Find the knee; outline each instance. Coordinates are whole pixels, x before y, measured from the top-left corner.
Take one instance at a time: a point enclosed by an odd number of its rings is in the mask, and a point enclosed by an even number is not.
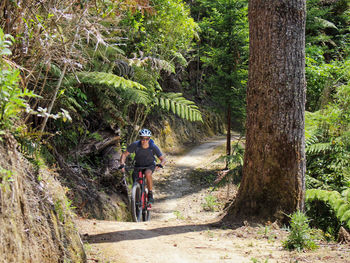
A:
[[[145,173],[146,177],[150,177],[152,175],[152,171],[150,170],[149,170],[145,171]]]

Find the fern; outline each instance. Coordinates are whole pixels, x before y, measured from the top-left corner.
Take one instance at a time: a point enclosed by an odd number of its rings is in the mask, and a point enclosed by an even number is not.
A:
[[[133,67],[131,67],[128,63],[123,60],[118,59],[120,60],[116,60],[114,64],[115,68],[114,66],[113,72],[119,76],[125,77],[130,76],[130,77],[134,76],[134,71]]]
[[[174,66],[170,63],[168,61],[152,57],[148,56],[148,57],[137,58],[129,59],[129,63],[130,65],[134,65],[138,67],[150,67],[151,70],[161,72],[159,71],[163,70],[169,74],[175,72],[175,70]]]
[[[332,151],[333,147],[332,143],[328,143],[330,142],[326,143],[318,143],[312,144],[307,147],[306,148],[306,153],[317,154],[319,154],[324,153],[328,151]]]
[[[350,230],[350,208],[349,197],[350,193],[349,189],[342,192],[342,194],[336,191],[330,191],[315,189],[310,189],[306,191],[306,202],[310,203],[313,201],[319,201],[323,202],[331,207],[335,214],[339,222],[340,223],[345,225]]]
[[[151,98],[147,92],[147,88],[141,84],[115,75],[110,73],[98,72],[81,72],[77,74],[80,81],[85,84],[89,84],[91,86],[103,86],[108,88],[110,90],[106,90],[106,95],[113,95],[116,91],[120,92],[121,97],[130,103],[135,103],[142,104],[146,105],[151,102]]]
[[[95,85],[101,85],[112,86],[117,89],[131,89],[146,90],[146,87],[141,84],[110,73],[100,72],[79,72],[77,75],[81,82],[88,84]]]
[[[182,118],[191,121],[203,121],[201,113],[198,108],[193,101],[188,100],[183,97],[181,93],[160,93],[155,99],[155,103],[165,110],[170,111]]]
[[[173,60],[181,65],[181,66],[186,67],[188,66],[188,62],[187,61],[184,57],[180,52],[173,52],[175,51],[172,52]]]

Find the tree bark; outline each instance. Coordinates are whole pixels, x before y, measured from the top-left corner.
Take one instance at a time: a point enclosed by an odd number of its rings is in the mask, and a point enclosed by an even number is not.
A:
[[[298,209],[303,210],[305,186],[305,153],[304,130],[305,90],[305,30],[306,8],[305,0],[249,0],[250,45],[249,72],[247,92],[247,102],[246,145],[244,161],[243,176],[237,197],[226,218],[230,220],[234,218],[253,218],[263,220],[286,219],[285,214],[289,214]]]

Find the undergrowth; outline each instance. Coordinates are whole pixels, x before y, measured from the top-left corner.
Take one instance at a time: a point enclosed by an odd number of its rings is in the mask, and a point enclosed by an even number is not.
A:
[[[345,190],[341,194],[336,191],[329,191],[317,189],[310,189],[306,191],[306,201],[307,213],[312,219],[312,225],[323,230],[326,234],[330,235],[334,238],[336,237],[340,226],[344,226],[345,228],[350,229],[350,206],[349,202],[350,198],[350,189]]]
[[[297,211],[289,217],[291,218],[290,231],[287,240],[283,241],[283,247],[289,250],[296,250],[301,251],[305,249],[312,250],[316,249],[317,246],[312,235],[312,231],[309,225],[309,221],[307,217],[303,212]]]

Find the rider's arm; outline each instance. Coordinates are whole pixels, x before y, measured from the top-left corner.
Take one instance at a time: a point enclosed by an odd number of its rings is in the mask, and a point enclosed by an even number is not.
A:
[[[165,165],[166,161],[165,157],[164,156],[164,155],[161,156],[157,158],[162,162],[160,163],[163,167]]]
[[[121,156],[120,161],[120,165],[125,165],[125,162],[127,157],[130,153],[127,151],[125,151]]]

